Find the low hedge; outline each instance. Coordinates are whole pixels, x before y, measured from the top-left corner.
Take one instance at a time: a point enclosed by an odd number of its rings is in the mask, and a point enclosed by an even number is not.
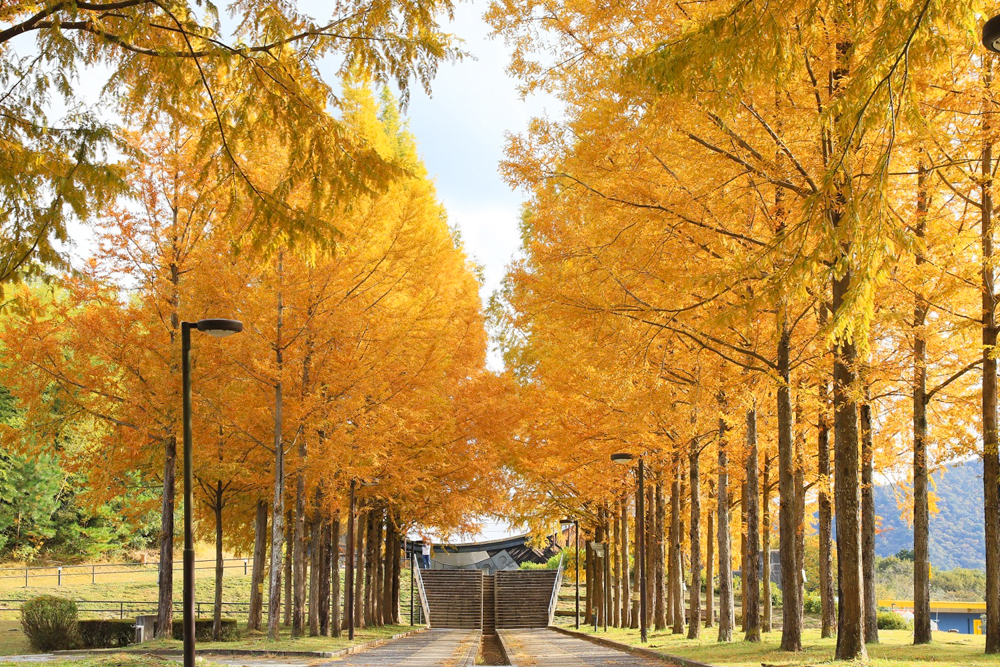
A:
[[[135,642],[135,619],[90,619],[78,621],[79,634],[81,642],[85,648],[110,648],[125,647]]]
[[[222,618],[221,625],[220,641],[235,641],[240,638],[236,619],[228,618]],[[196,641],[213,641],[212,633],[213,627],[213,619],[196,619],[195,624],[195,637]],[[172,629],[172,635],[175,640],[183,640],[183,619],[174,619]]]

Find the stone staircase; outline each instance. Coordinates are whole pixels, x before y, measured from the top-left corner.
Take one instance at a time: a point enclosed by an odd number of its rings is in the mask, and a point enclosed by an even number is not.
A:
[[[484,635],[494,634],[496,629],[543,628],[549,625],[549,609],[557,579],[557,571],[501,571],[492,576],[476,570],[422,570],[421,574],[427,603],[430,627],[440,629],[481,629]]]
[[[552,570],[519,570],[517,571],[500,571],[495,575],[496,619],[496,627],[502,629],[531,628],[543,628],[549,626],[549,608],[557,578],[557,572]]]
[[[484,590],[483,573],[477,570],[422,570],[421,574],[428,606],[429,626],[433,628],[478,629],[483,628],[483,596]]]

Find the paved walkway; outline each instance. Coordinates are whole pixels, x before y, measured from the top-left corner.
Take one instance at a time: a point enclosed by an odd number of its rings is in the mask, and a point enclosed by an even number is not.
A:
[[[411,636],[392,641],[384,645],[360,653],[318,664],[327,667],[471,667],[474,663],[479,646],[480,630],[467,630],[431,629]]]
[[[503,630],[499,631],[504,640],[511,666],[517,667],[670,667],[665,662],[598,645],[594,643],[545,629],[531,629],[529,630]]]

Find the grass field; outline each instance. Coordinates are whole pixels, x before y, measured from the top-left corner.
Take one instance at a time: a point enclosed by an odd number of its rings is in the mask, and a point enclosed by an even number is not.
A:
[[[47,667],[176,667],[177,663],[165,659],[152,656],[142,656],[123,654],[114,654],[80,660],[72,660],[56,661],[45,663]],[[9,666],[22,665],[25,663],[0,662]],[[212,664],[206,662],[198,664]]]
[[[835,650],[835,639],[822,639],[818,629],[808,628],[803,631],[803,651],[799,653],[787,653],[780,650],[780,631],[765,634],[761,644],[752,644],[741,641],[742,635],[737,629],[733,636],[738,640],[731,643],[718,643],[717,638],[717,627],[702,630],[700,639],[689,640],[683,635],[651,631],[646,648],[723,667],[759,667],[763,665],[778,665],[790,667],[800,667],[818,665],[849,665],[854,663],[832,660]],[[988,656],[983,654],[985,643],[984,636],[935,633],[935,643],[917,647],[912,645],[912,633],[908,631],[880,631],[881,644],[868,646],[870,665],[878,667],[914,667],[918,665],[962,666],[973,667],[1000,666],[1000,655]],[[607,633],[602,630],[595,633],[592,628],[581,627],[581,631],[640,647],[638,630],[609,629]],[[561,626],[572,626],[572,618],[561,618],[557,620]]]
[[[0,580],[0,656],[33,652],[20,628],[19,611],[21,601],[42,594],[47,594],[70,598],[78,602],[81,618],[108,617],[119,618],[124,602],[124,618],[131,618],[137,613],[155,613],[157,594],[157,577],[146,570],[130,574],[116,575],[99,575],[95,585],[89,577],[64,577],[62,587],[51,577],[29,577],[30,587],[16,586],[14,579]],[[230,642],[219,645],[224,647],[261,648],[307,650],[333,650],[346,645],[346,639],[320,638],[285,639],[275,643],[258,636],[246,636],[237,644]],[[223,580],[223,602],[245,604],[249,602],[251,577],[243,574],[243,568],[237,564],[227,567]],[[199,570],[196,574],[195,598],[203,618],[212,615],[214,595],[214,570]],[[409,625],[356,631],[356,642],[364,642],[405,631]],[[408,569],[401,573],[401,614],[404,621],[409,621],[410,578]],[[223,607],[223,616],[236,618],[241,629],[246,623],[246,606]],[[174,585],[175,614],[179,612],[182,589],[180,572],[175,572]],[[181,646],[171,640],[157,640],[155,646],[165,647]],[[107,601],[114,604],[90,604],[84,601]],[[204,558],[206,554],[199,552],[197,558]],[[341,578],[343,585],[344,573],[342,569]]]

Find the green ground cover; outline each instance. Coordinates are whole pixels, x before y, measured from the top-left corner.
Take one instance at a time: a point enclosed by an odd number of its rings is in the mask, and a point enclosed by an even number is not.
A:
[[[112,604],[94,605],[82,601],[102,601],[144,604],[138,607],[142,613],[154,613],[157,596],[157,578],[144,573],[132,575],[99,576],[96,585],[83,578],[65,579],[63,586],[57,586],[53,580],[39,579],[44,585],[16,586],[9,579],[0,584],[0,656],[34,653],[20,627],[20,602],[37,595],[48,594],[75,599],[81,609],[79,618],[119,617],[120,606]],[[217,645],[226,648],[270,648],[276,650],[332,651],[347,645],[346,639],[320,638],[283,639],[276,643],[267,641],[262,635],[245,635],[239,643],[227,642]],[[242,569],[227,569],[223,579],[223,601],[235,603],[249,603],[251,577],[242,574]],[[200,569],[197,573],[195,595],[202,617],[211,617],[214,597],[214,571]],[[356,643],[369,641],[405,631],[410,626],[390,626],[385,628],[364,629],[356,632]],[[408,569],[401,572],[400,600],[401,620],[409,622],[410,577]],[[236,618],[242,633],[246,621],[246,606],[223,607],[223,616]],[[174,599],[179,605],[182,589],[181,575],[177,571],[174,578]],[[145,646],[179,647],[181,643],[171,640],[159,640]],[[130,614],[126,603],[125,618],[132,617],[135,611]],[[217,646],[213,644],[198,644],[204,647]],[[286,629],[282,634],[286,637],[291,633]],[[341,579],[343,586],[344,574],[342,570]]]
[[[114,654],[79,660],[71,660],[55,661],[44,663],[48,667],[176,667],[177,663],[160,657],[123,654]],[[4,662],[0,661],[0,663],[12,667],[16,665],[20,666],[24,663]],[[208,662],[199,664],[210,665]]]
[[[803,652],[793,654],[780,651],[780,631],[766,633],[760,645],[740,641],[742,633],[734,632],[735,641],[731,643],[718,643],[716,627],[702,630],[700,639],[688,640],[685,635],[674,635],[668,630],[664,632],[651,631],[645,647],[661,652],[724,667],[759,667],[763,665],[778,665],[790,667],[801,667],[817,665],[848,665],[853,663],[832,660],[835,650],[835,639],[822,639],[818,629],[808,628],[803,631]],[[912,631],[880,631],[880,645],[869,645],[870,666],[879,667],[914,667],[922,665],[981,667],[1000,665],[1000,655],[988,656],[983,654],[985,645],[983,636],[936,633],[934,644],[916,647],[912,645]],[[581,627],[581,631],[631,645],[641,646],[638,631],[609,628],[607,634],[602,630],[595,633],[593,628]],[[572,618],[559,618],[558,624],[564,626],[572,625]]]

